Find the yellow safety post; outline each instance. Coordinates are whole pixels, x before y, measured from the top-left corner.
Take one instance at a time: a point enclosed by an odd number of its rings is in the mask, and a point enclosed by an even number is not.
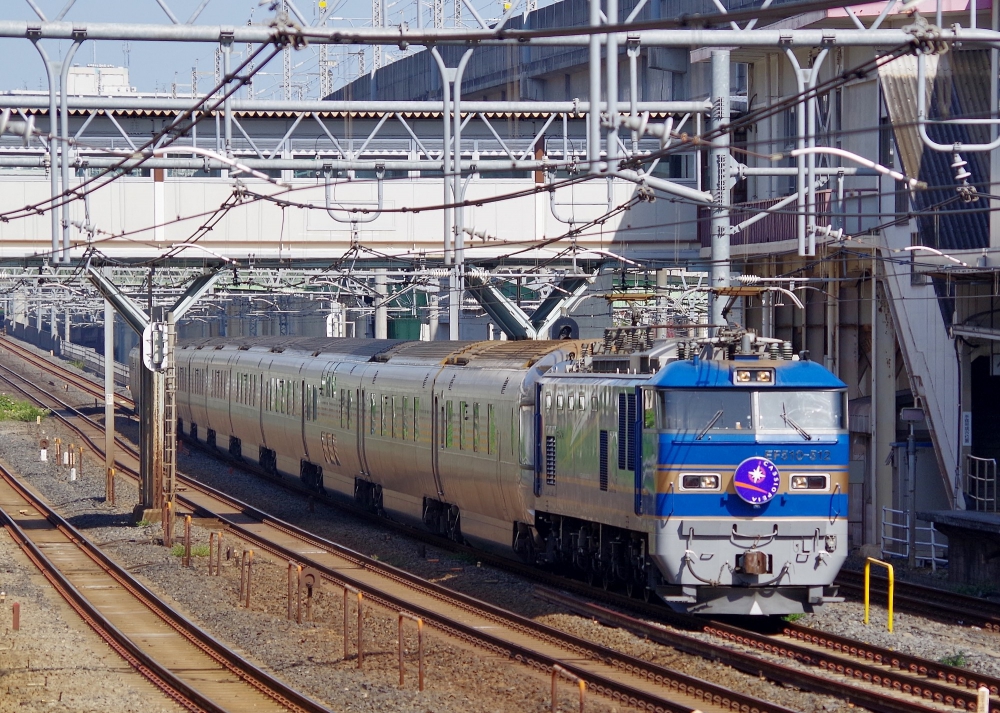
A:
[[[867,625],[869,621],[870,585],[870,568],[873,563],[885,567],[888,573],[888,631],[891,633],[893,629],[894,593],[894,569],[892,565],[886,562],[870,557],[866,558],[864,577],[864,624]]]

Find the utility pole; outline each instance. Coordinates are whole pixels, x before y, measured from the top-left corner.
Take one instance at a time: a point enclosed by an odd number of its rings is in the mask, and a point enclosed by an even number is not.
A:
[[[712,85],[711,90],[712,109],[711,129],[715,134],[711,141],[709,161],[709,188],[713,198],[710,227],[711,241],[710,287],[715,290],[729,286],[730,276],[729,165],[730,161],[730,137],[728,131],[730,120],[730,49],[718,49],[711,52]],[[710,325],[725,325],[723,313],[726,298],[713,292],[710,296]]]
[[[385,25],[384,10],[384,0],[372,0],[372,24],[373,28],[383,28]],[[377,71],[382,65],[382,52],[383,50],[381,45],[375,45],[373,48],[373,71]],[[455,0],[459,2],[462,0]]]
[[[292,68],[292,62],[291,55],[292,49],[290,45],[286,45],[282,51],[283,70],[282,79],[283,99],[290,102],[291,96]],[[281,9],[283,13],[288,14],[287,0],[282,0]]]
[[[319,46],[318,58],[319,66],[319,99],[324,99],[332,93],[332,86],[329,57],[329,46],[324,44]]]

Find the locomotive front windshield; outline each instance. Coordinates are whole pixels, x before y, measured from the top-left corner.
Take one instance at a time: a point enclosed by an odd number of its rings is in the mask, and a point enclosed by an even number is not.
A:
[[[734,390],[705,390],[701,391],[663,391],[663,429],[675,431],[714,431],[749,430],[753,429],[751,395],[750,391]]]
[[[843,420],[843,397],[841,392],[827,391],[771,391],[758,393],[759,429],[769,431],[802,430],[808,434],[812,431],[826,431],[842,429]]]
[[[790,434],[811,441],[814,433],[836,431],[844,428],[843,393],[839,391],[792,391],[770,390],[757,392],[726,389],[699,389],[695,390],[665,390],[661,392],[659,424],[663,430],[695,434],[699,441],[708,434],[730,433],[734,434],[748,431],[765,432],[769,434]]]

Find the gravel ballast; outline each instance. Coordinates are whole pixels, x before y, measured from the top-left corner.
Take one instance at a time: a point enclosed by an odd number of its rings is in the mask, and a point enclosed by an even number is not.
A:
[[[0,530],[0,620],[0,711],[141,711],[145,713],[166,713],[180,710],[128,665],[94,632],[86,625],[49,584],[4,529]],[[18,631],[12,631],[13,602],[20,604],[20,626]]]

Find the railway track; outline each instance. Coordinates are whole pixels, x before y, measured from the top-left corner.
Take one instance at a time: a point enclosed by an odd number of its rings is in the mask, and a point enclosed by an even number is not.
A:
[[[172,700],[188,710],[210,713],[238,710],[273,712],[318,713],[327,709],[258,668],[193,625],[105,555],[0,464],[0,513],[10,534],[45,577],[86,623],[116,652]]]
[[[909,582],[901,582],[897,580],[895,590],[895,607],[897,611],[907,611],[969,626],[977,626],[985,630],[1000,633],[1000,604],[988,600],[921,585]],[[850,592],[859,598],[863,597],[863,573],[843,569],[835,582],[843,589]],[[874,575],[871,579],[871,590],[882,596],[887,594],[887,579]]]
[[[666,713],[687,713],[695,709],[703,711],[750,711],[758,713],[790,713],[790,709],[707,682],[622,653],[477,600],[315,536],[178,473],[184,491],[177,498],[179,511],[219,520],[240,539],[279,558],[310,566],[333,587],[350,586],[364,593],[365,598],[389,610],[410,612],[441,632],[539,670],[550,671],[556,665],[587,682],[588,688],[620,702]],[[0,377],[23,395],[49,409],[98,453],[103,439],[96,437],[101,427],[76,408],[8,368],[0,366]],[[129,444],[119,441],[121,473],[136,478],[138,455]]]
[[[789,668],[749,653],[735,651],[731,648],[709,644],[700,639],[675,633],[672,640],[662,627],[655,631],[643,628],[655,626],[598,607],[585,610],[587,603],[571,597],[557,603],[615,626],[620,626],[688,652],[727,663],[735,668],[809,690],[845,698],[872,710],[889,712],[939,709],[922,706],[915,700],[930,701],[960,709],[975,710],[976,688],[985,684],[995,697],[1000,691],[1000,679],[976,675],[964,670],[901,654],[792,623],[783,623],[781,632],[763,632],[676,614],[654,604],[646,604],[605,592],[608,601],[634,608],[651,617],[670,620],[680,627],[699,630],[723,641],[790,659],[819,669],[820,674]],[[897,691],[897,696],[887,695],[875,689],[853,687],[844,691],[847,679]],[[538,571],[504,561],[496,563],[508,569],[522,570],[535,579],[540,579]],[[560,588],[583,589],[561,578],[541,578]],[[71,373],[81,384],[89,394],[100,389],[90,381]],[[492,557],[476,551],[477,557],[493,561]],[[444,544],[425,535],[424,540],[440,545]],[[588,587],[585,595],[592,598],[596,592]],[[279,479],[287,487],[289,479]],[[910,698],[897,697],[900,692]]]
[[[629,605],[652,617],[671,620],[680,629],[699,632],[753,650],[792,660],[819,669],[819,674],[801,670],[782,671],[782,681],[805,689],[849,699],[854,703],[876,711],[907,711],[934,710],[916,703],[913,699],[936,703],[962,710],[975,711],[978,687],[988,687],[994,697],[1000,692],[1000,679],[915,657],[792,623],[782,622],[777,631],[757,631],[720,622],[677,614],[664,615],[663,608],[629,601]],[[738,649],[727,649],[720,655],[717,647],[698,637],[654,623],[549,588],[539,587],[535,596],[607,625],[625,629],[645,638],[686,652],[714,658],[749,673],[767,672],[758,656]],[[852,686],[849,695],[844,690],[847,681],[869,684],[907,695],[909,699],[883,694],[876,689]]]
[[[6,337],[0,337],[0,350],[5,349],[35,366],[39,367],[40,372],[47,372],[75,388],[91,395],[103,403],[105,396],[103,385],[96,384],[93,380],[78,374],[56,362],[43,358]],[[116,393],[114,396],[115,406],[131,409],[135,406],[133,400],[123,395]]]

